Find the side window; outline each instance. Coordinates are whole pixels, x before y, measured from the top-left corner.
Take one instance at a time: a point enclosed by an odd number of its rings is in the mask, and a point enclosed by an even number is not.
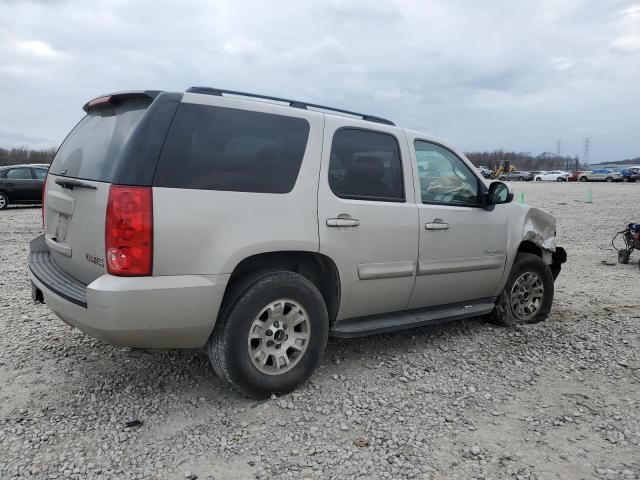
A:
[[[4,169],[6,170],[0,170],[0,179],[2,178],[6,178],[8,170]]]
[[[8,170],[6,178],[9,179],[27,179],[31,180],[32,178],[31,172],[29,168],[16,168]]]
[[[34,168],[32,170],[36,179],[41,180],[43,180],[47,175],[47,170],[40,168]]]
[[[167,136],[153,184],[164,187],[282,194],[290,192],[294,187],[305,153],[310,127],[309,123],[302,118],[220,107],[183,103],[179,107]]]
[[[478,193],[479,181],[463,161],[450,151],[443,147],[426,141],[416,140],[414,143],[416,154],[421,191],[421,198],[423,203],[434,204],[459,205],[466,205],[475,206],[479,204],[479,197]]]
[[[398,143],[394,136],[383,133],[352,128],[344,128],[337,131],[334,135],[331,152],[329,168],[329,186],[338,197],[351,199],[401,202],[405,201],[401,158]]]

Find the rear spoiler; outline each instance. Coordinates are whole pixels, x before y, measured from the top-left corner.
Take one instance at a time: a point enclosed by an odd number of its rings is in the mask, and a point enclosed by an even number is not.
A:
[[[94,98],[88,102],[83,106],[83,110],[87,113],[95,109],[110,105],[118,105],[128,100],[135,99],[142,99],[146,98],[153,99],[162,91],[154,90],[146,90],[144,91],[132,91],[113,93]]]

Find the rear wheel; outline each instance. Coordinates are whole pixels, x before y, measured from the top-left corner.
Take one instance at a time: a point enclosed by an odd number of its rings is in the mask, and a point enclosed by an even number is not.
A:
[[[545,320],[550,313],[554,294],[554,284],[552,272],[542,259],[536,255],[528,253],[518,253],[514,262],[508,279],[504,289],[498,298],[494,311],[489,315],[489,319],[495,323],[505,326],[511,326],[522,324],[536,323]]]
[[[213,367],[218,376],[246,395],[255,398],[263,398],[273,393],[284,393],[293,390],[309,378],[321,360],[328,336],[328,313],[322,296],[313,283],[303,276],[293,272],[278,271],[257,273],[240,280],[233,285],[221,309],[216,326],[208,344],[208,354]]]
[[[611,177],[607,177],[606,180],[606,182],[610,183],[613,182],[613,178]]]
[[[7,196],[2,192],[0,192],[0,210],[2,210],[8,207],[9,203],[9,200]]]
[[[519,178],[518,176],[518,181],[524,181],[524,177],[520,176]]]
[[[538,177],[534,180],[538,181],[542,181],[541,177]]]
[[[579,181],[582,182],[586,182],[587,180],[587,178],[585,177],[580,177]]]

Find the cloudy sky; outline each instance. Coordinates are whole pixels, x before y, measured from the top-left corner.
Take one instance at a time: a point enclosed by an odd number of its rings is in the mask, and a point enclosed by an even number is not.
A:
[[[623,0],[565,0],[505,1],[427,0],[218,1],[68,0],[0,0],[0,146],[57,146],[82,115],[81,106],[92,97],[112,91],[132,89],[182,90],[193,85],[214,86],[294,98],[385,116],[406,127],[422,130],[446,139],[465,150],[509,149],[532,152],[555,151],[559,139],[565,154],[580,154],[583,137],[592,137],[591,162],[640,156],[640,2]]]

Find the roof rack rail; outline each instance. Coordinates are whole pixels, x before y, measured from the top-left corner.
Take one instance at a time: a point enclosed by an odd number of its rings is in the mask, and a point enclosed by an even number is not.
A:
[[[375,122],[394,126],[395,124],[390,120],[377,116],[359,113],[347,110],[299,101],[271,96],[216,88],[195,86],[187,89],[186,93],[194,93],[221,96],[225,94],[262,99],[286,103],[291,107],[303,109],[311,108],[331,112],[336,112],[361,118],[363,120]]]

